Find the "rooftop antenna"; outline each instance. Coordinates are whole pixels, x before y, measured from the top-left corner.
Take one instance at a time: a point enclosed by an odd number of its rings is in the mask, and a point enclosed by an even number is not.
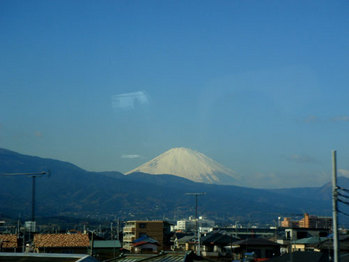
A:
[[[198,227],[198,196],[206,195],[206,192],[198,192],[194,193],[186,193],[186,195],[195,196],[195,221],[196,221],[195,225],[197,237],[197,255],[201,256],[200,255],[200,233]]]

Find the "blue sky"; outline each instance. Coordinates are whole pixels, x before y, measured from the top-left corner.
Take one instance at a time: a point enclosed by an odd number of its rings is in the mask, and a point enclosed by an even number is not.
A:
[[[0,5],[0,146],[17,152],[68,161],[88,170],[102,171],[107,170],[126,172],[173,147],[182,146],[200,151],[246,178],[251,186],[264,187],[317,186],[331,180],[331,150],[337,149],[340,174],[349,176],[349,73],[349,3],[345,1],[60,1],[4,1]]]

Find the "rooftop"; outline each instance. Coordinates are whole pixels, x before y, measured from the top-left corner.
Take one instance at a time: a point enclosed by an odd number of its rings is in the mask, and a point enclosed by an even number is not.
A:
[[[3,248],[18,248],[18,246],[17,235],[13,234],[1,234],[0,237],[0,247]]]
[[[87,234],[38,234],[34,235],[34,244],[36,248],[47,247],[89,247],[90,243],[89,242],[89,238]]]

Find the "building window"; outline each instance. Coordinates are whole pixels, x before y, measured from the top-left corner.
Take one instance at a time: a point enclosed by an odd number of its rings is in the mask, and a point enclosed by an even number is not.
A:
[[[146,223],[140,223],[139,226],[139,228],[146,228]]]

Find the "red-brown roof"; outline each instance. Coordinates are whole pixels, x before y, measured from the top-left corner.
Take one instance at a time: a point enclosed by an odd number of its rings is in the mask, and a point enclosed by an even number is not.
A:
[[[18,248],[18,244],[17,235],[13,234],[0,234],[0,246],[3,248]]]
[[[44,247],[88,247],[89,245],[89,239],[87,234],[38,234],[34,235],[34,243],[35,247],[39,248]]]

